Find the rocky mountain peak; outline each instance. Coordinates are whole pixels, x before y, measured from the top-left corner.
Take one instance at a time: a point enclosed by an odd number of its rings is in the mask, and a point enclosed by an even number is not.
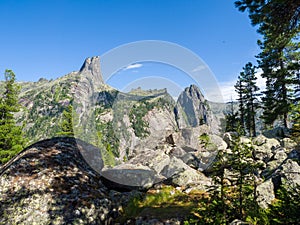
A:
[[[89,73],[101,83],[103,84],[104,83],[103,78],[101,73],[100,64],[100,58],[99,56],[95,56],[90,58],[91,57],[86,58],[86,59],[83,64],[79,72],[84,74]]]
[[[185,88],[184,92],[182,94],[189,98],[190,98],[194,101],[196,101],[201,100],[199,101],[204,102],[205,100],[205,99],[199,88],[199,87],[194,84],[190,85],[190,86]]]
[[[183,128],[191,126],[194,127],[204,124],[208,124],[207,114],[207,108],[205,104],[205,99],[199,88],[195,85],[194,84],[184,89],[186,90],[184,90],[179,96],[177,102],[176,110],[175,110],[177,114],[177,119],[179,128]]]

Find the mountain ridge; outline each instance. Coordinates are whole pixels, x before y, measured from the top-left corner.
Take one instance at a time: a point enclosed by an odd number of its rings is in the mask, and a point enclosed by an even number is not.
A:
[[[44,139],[54,137],[59,133],[62,114],[69,104],[73,104],[75,113],[78,117],[79,124],[73,126],[75,130],[88,129],[89,123],[87,121],[96,109],[97,113],[94,116],[98,124],[90,124],[90,127],[104,127],[105,131],[100,130],[105,135],[112,131],[107,131],[108,127],[115,126],[114,131],[116,134],[115,142],[106,140],[103,144],[112,146],[114,152],[121,157],[128,157],[124,152],[129,150],[129,155],[133,153],[135,146],[143,146],[145,143],[153,141],[152,136],[157,132],[157,138],[161,135],[162,140],[166,136],[170,135],[170,131],[175,132],[180,129],[189,127],[193,127],[203,124],[212,125],[213,118],[206,101],[199,88],[194,85],[186,88],[181,94],[180,101],[175,102],[166,89],[156,90],[149,90],[135,89],[128,93],[123,93],[105,84],[101,73],[100,60],[100,56],[97,56],[86,59],[78,71],[74,71],[54,80],[49,80],[42,78],[35,82],[21,82],[20,102],[22,106],[21,111],[16,114],[16,119],[19,124],[26,122],[24,130],[27,138],[32,143]],[[89,139],[95,139],[99,141],[97,137],[86,137],[90,134],[79,135],[84,140],[89,142]],[[137,111],[130,110],[125,104],[136,107]],[[187,118],[194,118],[194,122],[188,121]],[[186,108],[186,102],[189,102],[190,108]],[[214,132],[219,132],[217,127]],[[96,141],[91,143],[97,145]],[[129,140],[130,144],[126,144]],[[122,106],[124,111],[121,110]],[[119,147],[123,149],[117,149]]]

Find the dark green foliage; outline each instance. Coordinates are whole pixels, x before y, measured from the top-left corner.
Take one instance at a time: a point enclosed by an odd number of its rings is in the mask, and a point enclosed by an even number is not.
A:
[[[230,110],[229,112],[225,112],[225,124],[226,122],[225,128],[225,132],[233,132],[237,131],[238,126],[242,123],[241,122],[242,119],[238,117],[238,112],[234,112],[233,100],[232,102],[231,100],[230,105]]]
[[[235,181],[231,181],[232,189],[235,193],[231,201],[234,208],[237,209],[237,213],[236,217],[240,219],[245,221],[250,211],[256,210],[257,205],[256,200],[256,184],[254,172],[255,174],[257,167],[252,155],[253,148],[250,144],[242,143],[239,137],[234,141],[232,150],[232,154],[228,156],[229,171],[233,173],[235,177]]]
[[[0,164],[6,162],[22,150],[25,144],[25,140],[23,137],[22,128],[21,126],[17,126],[15,121],[14,114],[20,110],[20,106],[18,102],[19,86],[15,82],[15,75],[12,70],[6,70],[4,76],[5,74],[5,90],[3,94],[1,94],[0,105]]]
[[[258,102],[257,97],[259,94],[257,93],[259,89],[256,85],[255,66],[253,66],[251,62],[247,63],[243,69],[244,71],[240,73],[240,75],[237,82],[235,86],[236,92],[238,93],[239,99],[238,97],[239,107],[240,123],[242,130],[243,132],[245,126],[247,130],[249,135],[250,136],[256,136],[256,126],[255,119],[256,111],[258,107]]]
[[[60,126],[61,130],[61,131],[57,133],[58,135],[65,136],[74,136],[73,125],[74,124],[73,119],[73,106],[70,104],[62,113],[62,118]]]
[[[114,129],[113,123],[114,122],[110,121],[106,123],[103,123],[97,122],[96,128],[97,132],[101,132],[97,136],[101,138],[100,139],[103,145],[110,151],[111,151],[114,156],[119,157],[119,139],[117,134],[115,130]]]
[[[210,136],[206,133],[204,133],[200,135],[199,139],[200,143],[203,147],[205,149],[209,151],[213,151],[217,150],[217,148],[216,144],[215,144],[211,141]]]
[[[252,145],[241,142],[240,137],[234,137],[232,145],[232,153],[224,153],[223,151],[219,151],[210,173],[214,181],[217,186],[212,187],[207,198],[202,199],[204,205],[196,210],[197,214],[202,216],[189,222],[192,224],[226,224],[230,221],[232,221],[237,218],[244,221],[257,221],[262,224],[266,224],[267,218],[265,213],[258,205],[256,201],[256,185],[255,174],[258,164],[257,166],[252,157]]]
[[[239,113],[238,113],[240,117],[240,124],[243,130],[244,130],[245,118],[245,102],[244,95],[245,91],[245,87],[242,81],[242,78],[239,76],[237,81],[234,87],[235,87],[235,91],[236,91],[238,95],[238,100],[237,98],[239,105]]]
[[[267,78],[266,85],[266,90],[263,92],[264,96],[262,97],[263,107],[263,114],[261,117],[262,120],[263,118],[265,129],[267,129],[272,128],[273,122],[276,120],[277,116],[273,111],[276,106],[276,102],[273,98],[275,91],[272,84],[272,80],[269,78]]]
[[[103,134],[102,136],[101,132],[97,132],[99,140],[98,138],[98,140],[99,142],[97,146],[100,149],[102,157],[104,164],[104,165],[112,167],[116,165],[116,158],[115,160],[116,154],[120,154],[117,152],[118,153],[114,153],[110,144],[108,143],[103,143],[102,138],[103,138]]]
[[[297,105],[296,103],[292,109],[292,113],[291,120],[293,121],[293,125],[291,131],[292,137],[297,143],[299,147],[300,145],[300,105],[298,102]]]
[[[265,35],[268,29],[272,34],[277,35],[284,33],[288,36],[293,34],[299,30],[299,23],[300,15],[299,13],[300,9],[300,5],[299,1],[295,0],[272,0],[268,1],[264,0],[241,0],[235,2],[236,7],[243,12],[246,10],[248,10],[252,25],[258,25],[258,32]]]
[[[116,165],[116,157],[119,157],[119,137],[115,129],[113,121],[104,122],[99,120],[99,116],[103,113],[107,112],[107,110],[110,110],[109,107],[104,107],[99,105],[98,108],[96,108],[94,113],[95,119],[91,122],[95,124],[96,141],[92,144],[94,144],[100,149],[104,163],[104,164],[108,166],[112,166]],[[90,141],[91,139],[89,136],[88,140]]]
[[[300,209],[300,185],[293,187],[285,185],[282,185],[278,190],[276,194],[276,198],[275,200],[271,205],[268,211],[269,218],[270,222],[270,224],[300,224],[300,219],[299,215]]]
[[[279,47],[273,44],[271,41],[277,41],[275,40],[267,40],[272,43],[265,43],[261,45],[263,51],[259,56],[259,64],[263,71],[262,76],[267,79],[266,88],[266,92],[265,90],[263,100],[264,108],[263,118],[265,121],[266,125],[272,125],[275,119],[281,119],[283,126],[288,127],[288,113],[290,112],[292,104],[295,100],[295,93],[293,87],[295,84],[295,75],[296,71],[299,71],[299,67],[297,68],[293,65],[295,60],[299,60],[299,55],[295,59],[291,59],[291,54],[295,54],[287,50],[292,42],[292,39],[283,47]],[[279,48],[275,52],[273,50]],[[294,51],[298,51],[295,48]]]
[[[288,127],[288,115],[291,109],[291,106],[297,98],[295,85],[299,85],[299,64],[300,54],[299,49],[300,13],[300,2],[293,0],[272,0],[268,1],[254,0],[243,0],[234,2],[240,11],[248,10],[251,21],[253,25],[258,25],[258,32],[262,35],[263,40],[257,41],[262,51],[257,57],[259,60],[259,66],[263,72],[262,76],[267,79],[266,90],[262,99],[264,107],[264,112],[263,116],[266,126],[272,126],[275,119],[281,119],[284,127]]]
[[[148,122],[144,120],[144,116],[157,105],[153,102],[148,101],[146,100],[142,100],[135,104],[134,104],[129,113],[129,116],[132,128],[134,129],[134,132],[137,137],[143,138],[147,137],[150,133],[148,129],[150,127],[149,126]]]
[[[76,77],[73,77],[51,82],[50,81],[41,83],[42,82],[30,83],[31,88],[28,88],[28,85],[24,84],[22,86],[22,99],[24,99],[24,102],[29,102],[29,105],[24,109],[25,113],[20,116],[17,121],[26,121],[27,125],[24,129],[26,136],[31,144],[39,140],[47,138],[51,138],[58,135],[58,133],[62,131],[61,126],[63,111],[67,110],[66,104],[72,100],[72,95],[70,91],[72,86],[76,82]]]

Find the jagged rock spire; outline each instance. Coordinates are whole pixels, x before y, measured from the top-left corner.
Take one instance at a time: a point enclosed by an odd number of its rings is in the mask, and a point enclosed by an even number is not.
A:
[[[190,127],[188,126],[194,127],[198,126],[202,124],[208,124],[207,115],[207,109],[205,105],[205,99],[199,88],[195,85],[188,86],[179,96],[177,101],[177,105],[175,111],[177,114],[177,121],[179,128]]]
[[[88,58],[86,59],[81,68],[79,72],[83,74],[87,73],[90,75],[100,83],[104,83],[100,67],[100,57],[98,56],[93,56],[95,57]]]

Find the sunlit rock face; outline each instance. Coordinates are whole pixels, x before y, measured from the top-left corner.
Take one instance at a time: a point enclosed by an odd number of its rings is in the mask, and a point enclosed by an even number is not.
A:
[[[185,88],[185,89],[179,96],[177,102],[176,110],[178,117],[178,122],[179,128],[191,127],[195,127],[203,124],[207,124],[208,120],[207,115],[207,106],[205,105],[205,101],[204,97],[199,88],[195,85],[191,85],[190,87]]]
[[[100,57],[98,56],[94,56],[96,57],[87,58],[83,64],[79,72],[82,76],[84,75],[89,77],[93,77],[96,85],[100,84],[104,84],[104,83],[100,68]]]

